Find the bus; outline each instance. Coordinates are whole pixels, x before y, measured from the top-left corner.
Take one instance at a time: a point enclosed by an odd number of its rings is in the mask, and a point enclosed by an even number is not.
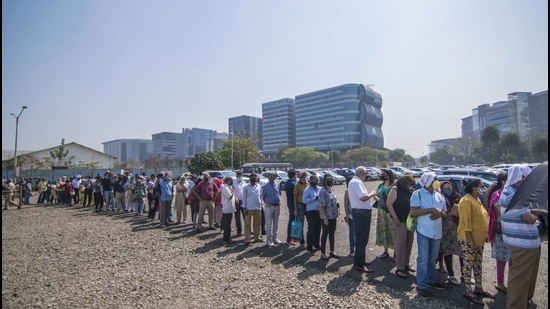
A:
[[[254,163],[246,163],[241,166],[241,170],[244,174],[248,174],[253,173],[260,174],[266,171],[288,171],[294,168],[292,163],[276,163],[272,162],[266,163],[256,162]]]

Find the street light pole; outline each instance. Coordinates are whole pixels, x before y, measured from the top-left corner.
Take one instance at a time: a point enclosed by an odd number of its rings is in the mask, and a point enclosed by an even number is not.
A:
[[[231,170],[233,170],[234,166],[233,162],[234,156],[234,152],[233,137],[232,132],[230,132],[231,144]]]
[[[16,117],[15,114],[11,113],[9,114],[16,118],[16,123],[15,140],[14,159],[14,175],[16,178],[20,176],[19,175],[17,165],[17,150],[18,130],[18,126],[19,118],[23,112],[27,107],[28,106],[22,106],[22,108],[20,112]]]

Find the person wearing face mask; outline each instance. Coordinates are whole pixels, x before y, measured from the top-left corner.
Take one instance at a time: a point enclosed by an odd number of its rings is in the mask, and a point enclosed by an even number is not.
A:
[[[323,176],[323,187],[319,193],[319,199],[320,203],[319,207],[319,211],[322,222],[321,251],[322,255],[321,254],[322,259],[327,260],[331,257],[337,259],[341,257],[335,253],[335,235],[337,219],[339,215],[338,203],[336,195],[332,187],[334,182],[333,177],[328,173]],[[330,244],[330,253],[328,257],[326,254],[326,248],[327,236]]]
[[[301,172],[299,176],[299,180],[294,187],[293,191],[295,208],[294,211],[294,216],[298,218],[302,223],[302,235],[304,235],[303,231],[303,227],[305,224],[306,205],[303,201],[303,194],[308,187],[307,178],[307,172]],[[306,248],[305,241],[306,236],[299,240],[300,242],[300,248],[302,249]]]
[[[431,172],[426,172],[420,177],[419,184],[423,187],[413,192],[410,202],[411,209],[410,214],[413,217],[417,217],[417,246],[418,250],[417,265],[417,291],[419,295],[426,298],[432,296],[426,287],[438,289],[445,289],[445,285],[436,281],[435,268],[437,257],[439,253],[442,234],[442,218],[446,216],[445,208],[446,210],[445,200],[443,196],[433,188],[433,184],[436,179],[435,173]]]
[[[233,179],[230,177],[225,177],[223,181],[224,183],[221,188],[222,208],[222,217],[223,239],[224,243],[227,244],[233,243],[233,240],[231,240],[231,225],[233,213],[235,212],[235,199],[234,195],[235,191],[233,184]]]
[[[459,256],[461,273],[464,265],[464,260],[461,255],[461,247],[457,239],[457,229],[459,220],[458,215],[458,205],[457,205],[461,198],[460,194],[454,190],[452,183],[448,181],[444,181],[441,185],[441,192],[442,192],[446,202],[446,210],[447,216],[442,219],[443,236],[442,236],[440,252],[438,260],[441,264],[444,259],[448,275],[447,278],[450,283],[457,286],[461,284],[459,280],[455,278],[453,266],[453,255]],[[461,279],[465,278],[462,274]]]
[[[307,253],[310,255],[314,255],[314,249],[317,250],[321,249],[320,243],[321,225],[322,223],[320,218],[319,209],[320,202],[319,201],[319,193],[322,187],[318,187],[318,178],[316,175],[312,175],[309,182],[310,186],[304,191],[302,199],[306,206],[306,215],[308,223],[307,236]]]
[[[242,223],[245,219],[244,210],[242,207],[243,194],[243,190],[246,185],[243,179],[242,172],[237,170],[236,175],[236,180],[233,185],[235,190],[235,219],[237,232],[237,236],[242,236],[243,229],[242,228]]]
[[[381,259],[385,259],[389,257],[389,249],[395,249],[395,244],[396,236],[392,216],[385,210],[380,207],[377,212],[376,237],[375,245],[384,247],[384,252],[378,257]],[[377,195],[376,199],[380,200],[381,199],[385,202],[387,201],[387,197],[395,182],[393,172],[387,169],[382,169],[383,174],[381,176],[382,183],[379,184],[377,188]],[[395,250],[394,251],[395,256]]]
[[[181,223],[183,218],[183,224],[187,224],[187,209],[185,203],[185,196],[187,192],[188,188],[188,184],[187,180],[185,176],[181,176],[176,186],[175,209],[177,221],[176,223],[179,224]]]
[[[253,229],[255,238],[254,242],[261,242],[262,240],[260,235],[261,233],[261,210],[263,205],[263,201],[261,198],[261,186],[257,183],[258,179],[256,174],[252,173],[249,177],[250,183],[244,187],[243,192],[243,202],[242,207],[245,213],[245,225],[244,229],[245,237],[244,245],[251,245],[251,225],[253,220]]]
[[[160,196],[159,200],[160,204],[159,211],[160,227],[163,228],[168,224],[169,216],[173,198],[173,186],[171,176],[171,174],[167,172],[164,176],[164,180],[160,181],[159,180]]]
[[[472,289],[471,285],[467,284],[467,292],[462,296],[476,304],[483,305],[482,297],[491,298],[495,298],[494,295],[484,290],[482,284],[482,272],[483,250],[485,242],[487,238],[488,224],[488,215],[486,210],[479,198],[484,187],[481,179],[476,178],[468,182],[465,187],[466,196],[462,197],[459,203],[459,222],[457,236],[462,249],[462,255],[464,258],[464,274],[466,282],[471,282],[472,273],[475,280],[475,288]]]

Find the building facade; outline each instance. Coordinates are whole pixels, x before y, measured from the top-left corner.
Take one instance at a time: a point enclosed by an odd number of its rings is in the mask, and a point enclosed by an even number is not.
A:
[[[384,140],[382,131],[383,117],[381,109],[382,105],[382,97],[370,88],[360,84],[346,84],[343,85],[296,96],[295,103],[296,125],[296,147],[310,147],[318,151],[340,150],[344,151],[349,149],[367,146],[378,148],[384,148]]]
[[[161,158],[176,158],[176,143],[177,137],[179,133],[171,132],[162,132],[160,133],[152,134],[152,138],[153,152],[154,156]]]
[[[186,160],[192,158],[198,153],[207,153],[207,152],[219,150],[222,146],[223,141],[229,140],[229,133],[221,133],[214,130],[195,128],[184,128],[181,133],[177,134],[176,139],[176,144],[175,157]]]
[[[253,141],[258,149],[262,149],[262,118],[255,117],[251,116],[244,115],[240,116],[229,118],[228,123],[228,131],[231,136],[241,137]]]
[[[290,98],[285,98],[279,100],[268,102],[262,104],[262,155],[267,158],[274,158],[280,150],[286,147],[296,147],[296,121],[294,100]]]
[[[508,94],[508,100],[496,102],[492,104],[482,104],[472,110],[472,115],[462,119],[462,136],[472,136],[480,139],[483,130],[489,126],[493,126],[499,129],[501,134],[512,132],[518,133],[521,137],[525,137],[531,129],[536,129],[543,132],[548,132],[548,101],[547,90],[533,94],[530,92],[516,92]]]
[[[118,139],[113,141],[103,142],[103,151],[104,153],[117,158],[119,163],[136,162],[144,162],[148,157],[152,155],[153,151],[153,145],[152,140],[144,139]]]

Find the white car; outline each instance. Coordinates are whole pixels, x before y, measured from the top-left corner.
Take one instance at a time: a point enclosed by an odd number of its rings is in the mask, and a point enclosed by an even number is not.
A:
[[[269,173],[270,174],[276,174],[275,184],[278,186],[281,191],[284,191],[286,182],[288,179],[288,172],[282,171],[267,171],[262,173],[262,176],[267,177]]]
[[[329,174],[333,177],[334,183],[335,184],[345,184],[346,180],[344,176],[339,175],[335,172],[331,171],[326,171],[322,172],[325,174]]]

